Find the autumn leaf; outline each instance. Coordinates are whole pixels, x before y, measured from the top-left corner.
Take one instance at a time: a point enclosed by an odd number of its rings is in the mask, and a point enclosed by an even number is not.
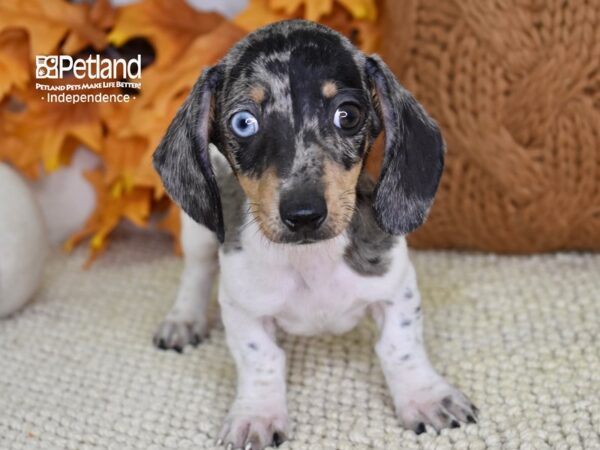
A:
[[[337,2],[350,12],[353,17],[358,20],[364,20],[374,22],[377,18],[377,8],[375,0],[337,0]]]
[[[269,3],[269,0],[250,0],[245,10],[244,10],[234,18],[233,22],[240,27],[249,32],[271,23],[291,18],[290,16],[282,13],[275,12]]]
[[[217,13],[201,12],[196,10],[190,6],[183,0],[145,0],[123,7],[118,11],[115,26],[109,35],[109,41],[116,46],[120,46],[130,39],[137,37],[145,37],[150,40],[157,52],[156,65],[163,67],[179,58],[188,45],[197,37],[213,30],[225,20]]]
[[[10,27],[17,27],[24,28],[30,36],[31,50],[34,55],[54,53],[58,48],[61,41],[71,33],[78,35],[81,40],[90,43],[95,49],[100,49],[105,45],[106,39],[105,33],[91,24],[88,20],[85,5],[72,4],[61,0],[0,0],[0,30]]]
[[[135,101],[128,105],[123,104],[103,107],[101,113],[113,135],[126,139],[141,137],[145,139],[146,145],[143,158],[140,159],[138,169],[134,177],[135,183],[147,187],[153,187],[157,199],[164,194],[163,186],[152,166],[151,157],[172,119],[199,76],[203,68],[215,63],[232,45],[244,35],[244,31],[230,23],[224,22],[210,33],[197,37],[179,59],[166,70],[155,65],[144,71],[142,91]]]
[[[379,27],[374,23],[360,20],[355,22],[355,28],[358,32],[356,45],[364,51],[364,52],[369,53],[377,52],[379,48],[381,36],[380,34]]]
[[[79,143],[98,153],[100,149],[103,137],[98,107],[97,103],[73,103],[47,102],[44,98],[48,95],[32,88],[23,94],[21,100],[25,102],[26,107],[23,111],[15,113],[7,113],[7,119],[11,124],[11,134],[15,141],[8,145],[18,145],[18,147],[8,148],[9,153],[22,152],[26,154],[38,154],[38,160],[43,161],[45,169],[49,171],[55,170],[62,164],[68,161],[71,152]],[[46,83],[51,86],[59,86],[69,83],[76,84],[89,82],[90,80],[66,79],[68,80],[56,80]],[[79,90],[77,94],[98,93],[98,90]]]
[[[129,110],[130,112],[129,120],[121,126],[119,130],[112,133],[111,135],[124,139],[144,138],[145,145],[142,156],[134,176],[134,184],[142,186],[152,188],[157,199],[164,195],[164,189],[161,181],[154,169],[152,163],[152,155],[171,121],[184,99],[184,94],[182,96],[173,100],[164,110],[160,111],[154,108],[133,108]],[[117,149],[109,149],[113,152]]]
[[[0,161],[8,162],[29,178],[35,178],[39,175],[40,163],[40,148],[35,148],[34,152],[19,135],[17,131],[19,123],[10,112],[6,112],[6,107],[0,110]]]
[[[318,21],[321,16],[329,14],[331,12],[333,5],[333,0],[269,0],[269,6],[275,10],[283,10],[288,15],[292,15],[301,7],[305,7],[304,18],[314,21]]]
[[[275,10],[283,11],[288,15],[293,15],[299,8],[304,7],[304,13],[303,17],[316,22],[333,11],[334,0],[269,0],[269,6]],[[373,21],[376,19],[376,9],[375,0],[335,0],[341,5],[350,12],[355,19],[361,19]]]
[[[356,45],[366,52],[373,52],[377,50],[380,37],[377,24],[373,21],[377,18],[375,0],[350,0],[340,1],[328,0],[322,1],[302,0],[250,0],[247,8],[234,18],[234,23],[248,31],[252,31],[273,22],[287,19],[304,18],[314,20],[317,15],[320,22],[336,30],[346,36]]]
[[[138,164],[134,171],[128,170],[126,184],[151,188],[157,198],[164,196],[163,184],[152,166],[152,155],[158,143],[164,134],[176,111],[183,101],[183,97],[175,100],[165,109],[161,112],[153,108],[143,108],[138,106],[137,101],[126,103],[108,103],[100,105],[100,114],[107,133],[105,144],[101,152],[101,156],[112,162],[107,168],[110,172],[115,166],[115,174],[107,174],[108,182],[114,182],[114,175],[130,166],[124,162],[132,160],[122,160],[118,154],[122,151],[128,152],[127,144],[135,145],[135,154],[139,156]]]
[[[85,224],[83,229],[71,237],[64,246],[67,251],[72,250],[78,243],[87,238],[91,237],[90,244],[91,254],[86,264],[87,268],[107,247],[107,236],[118,226],[122,219],[127,219],[139,227],[145,227],[151,210],[152,196],[150,189],[136,188],[129,192],[122,195],[116,195],[106,188],[104,181],[105,176],[100,169],[86,173],[85,176],[95,189],[97,197],[97,208]]]
[[[334,29],[349,38],[353,44],[360,48],[367,53],[371,53],[377,51],[379,44],[379,40],[380,36],[377,24],[364,20],[359,20],[353,19],[350,13],[337,3],[331,13],[327,16],[322,18],[321,23]]]
[[[108,186],[113,186],[112,193],[131,192],[136,184],[136,177],[141,163],[146,153],[147,143],[146,139],[138,136],[125,138],[120,138],[111,133],[106,139],[102,148],[101,153],[106,170],[105,177],[105,184]]]
[[[109,0],[94,0],[93,4],[81,3],[80,7],[85,11],[86,22],[96,29],[101,30],[106,30],[112,27],[114,24],[116,13]],[[63,53],[73,54],[83,49],[87,46],[94,43],[88,37],[83,34],[77,33],[70,33],[62,48]],[[102,44],[103,46],[107,38],[104,35]],[[95,48],[100,51],[100,46]]]
[[[27,33],[21,29],[14,29],[8,28],[0,33],[0,100],[8,93],[13,86],[24,90],[29,79],[30,64],[29,59],[29,43]]]
[[[166,70],[157,66],[151,67],[145,72],[143,78],[144,82],[139,105],[147,106],[150,102],[157,111],[163,110],[171,99],[186,90],[190,90],[200,74],[202,69],[217,62],[227,51],[234,44],[245,35],[244,31],[231,23],[223,22],[216,29],[209,33],[197,37],[180,57]]]

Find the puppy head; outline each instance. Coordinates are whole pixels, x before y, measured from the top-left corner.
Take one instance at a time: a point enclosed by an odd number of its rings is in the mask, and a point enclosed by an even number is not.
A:
[[[411,95],[402,87],[378,56],[366,57],[341,35],[323,26],[305,21],[288,21],[274,24],[254,32],[238,43],[218,65],[204,71],[184,104],[178,112],[154,155],[154,163],[169,193],[189,216],[213,230],[222,242],[224,233],[219,192],[208,157],[208,143],[213,141],[229,161],[248,199],[251,211],[265,236],[275,242],[306,243],[331,238],[342,232],[350,222],[355,208],[357,182],[365,155],[381,130],[385,129],[385,154],[382,172],[373,196],[375,218],[383,230],[391,234],[408,233],[423,223],[436,191],[443,165],[444,145],[438,128]]]

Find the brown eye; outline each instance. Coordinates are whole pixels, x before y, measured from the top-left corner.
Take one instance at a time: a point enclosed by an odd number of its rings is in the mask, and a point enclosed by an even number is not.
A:
[[[333,120],[336,127],[341,129],[348,130],[355,128],[359,124],[361,116],[360,109],[356,106],[352,104],[343,104],[335,112]]]

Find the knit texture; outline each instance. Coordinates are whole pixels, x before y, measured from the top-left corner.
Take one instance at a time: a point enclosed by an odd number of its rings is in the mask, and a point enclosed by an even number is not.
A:
[[[526,257],[500,257],[452,253],[415,252],[411,255],[418,272],[422,292],[426,340],[434,366],[467,394],[481,410],[481,423],[419,436],[399,428],[373,347],[377,335],[369,319],[345,336],[308,338],[280,336],[288,358],[290,440],[281,449],[585,449],[600,449],[600,353],[598,346],[600,315],[600,255],[570,255]],[[211,313],[215,321],[210,339],[195,349],[186,348],[182,355],[153,349],[150,337],[175,296],[183,261],[172,256],[169,240],[161,236],[120,232],[113,241],[114,247],[88,271],[80,270],[86,256],[84,248],[69,256],[57,253],[51,257],[40,292],[28,308],[9,320],[0,321],[0,449],[211,449],[235,391],[235,368],[226,347],[216,304]]]
[[[382,52],[385,59],[401,80],[439,123],[448,146],[446,170],[428,223],[410,238],[413,245],[432,248],[468,248],[507,252],[533,252],[560,249],[600,249],[600,1],[522,0],[385,0],[382,12],[383,27]]]

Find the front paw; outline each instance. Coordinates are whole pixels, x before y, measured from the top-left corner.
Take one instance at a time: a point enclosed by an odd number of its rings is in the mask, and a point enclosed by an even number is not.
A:
[[[273,414],[266,416],[230,413],[226,419],[222,428],[218,442],[218,445],[224,445],[227,450],[239,449],[250,450],[261,450],[270,446],[277,447],[286,440],[287,418],[287,414]]]
[[[207,334],[207,326],[205,321],[201,320],[180,320],[172,319],[167,317],[159,326],[153,337],[153,342],[156,347],[165,350],[171,349],[181,353],[187,344],[194,346],[198,345]]]
[[[411,391],[407,391],[405,396],[395,402],[397,414],[400,420],[405,427],[412,430],[419,435],[426,431],[426,425],[430,425],[438,432],[445,428],[456,428],[460,426],[460,422],[469,423],[476,423],[479,410],[472,404],[468,398],[457,389],[443,380],[439,380],[431,384],[427,384],[413,388]]]

